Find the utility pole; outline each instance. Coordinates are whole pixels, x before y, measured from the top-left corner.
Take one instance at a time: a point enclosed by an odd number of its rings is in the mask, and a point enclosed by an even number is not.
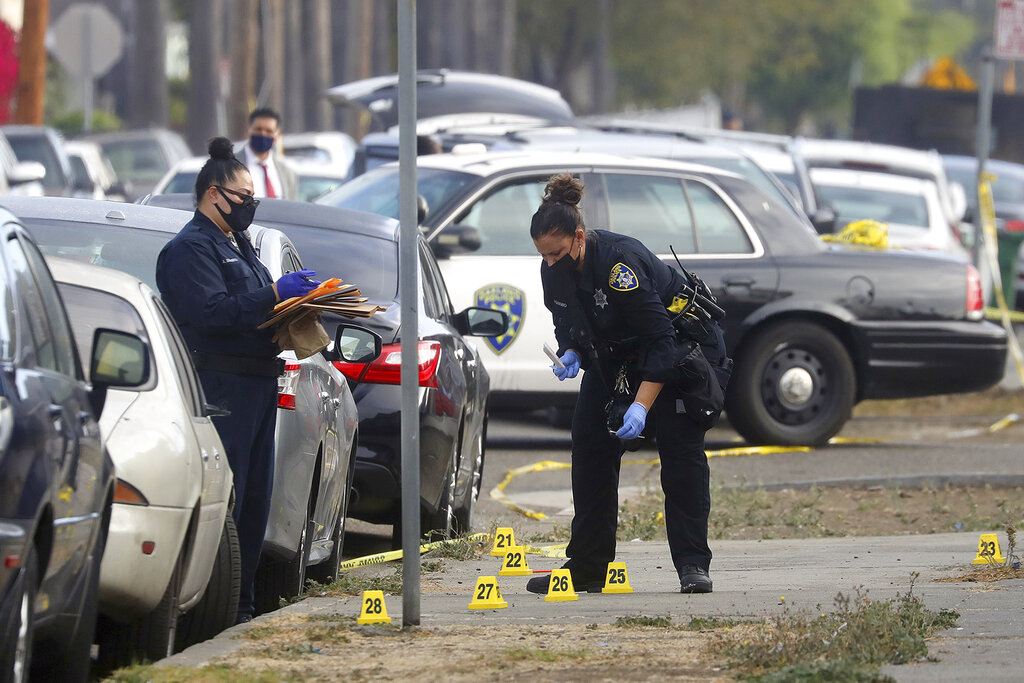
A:
[[[15,123],[39,125],[43,123],[47,58],[45,47],[45,38],[49,17],[49,0],[33,0],[24,3],[19,58],[20,65],[18,82],[16,91],[17,103],[14,119]]]

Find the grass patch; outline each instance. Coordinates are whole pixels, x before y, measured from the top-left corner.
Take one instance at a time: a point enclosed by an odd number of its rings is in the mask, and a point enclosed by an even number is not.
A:
[[[462,536],[454,539],[450,542],[440,547],[432,549],[425,554],[425,558],[464,560],[474,559],[489,551],[490,539],[475,541]]]
[[[136,665],[119,669],[111,673],[105,681],[118,683],[278,683],[281,679],[281,672],[269,671],[257,673],[243,673],[224,665],[214,664],[200,668],[166,667],[150,665]],[[288,674],[288,681],[300,681],[307,680],[305,676]]]
[[[911,585],[907,592],[891,600],[873,601],[858,589],[853,596],[837,595],[833,612],[815,617],[787,612],[769,619],[751,633],[723,638],[711,646],[715,651],[726,656],[741,680],[773,681],[812,680],[863,681],[885,680],[877,673],[883,664],[901,664],[926,658],[928,650],[925,640],[936,632],[952,627],[959,617],[958,613],[946,610],[931,612],[913,593],[913,585],[919,575],[915,572],[911,576]]]
[[[526,660],[532,660],[546,662],[553,662],[567,660],[578,660],[587,657],[590,653],[589,649],[569,650],[551,650],[539,648],[525,647],[517,647],[513,648],[507,648],[502,652],[506,658],[519,661]]]
[[[963,394],[954,394],[908,399],[876,400],[863,401],[854,407],[853,417],[909,417],[913,418],[958,415],[1002,416],[1019,410],[1022,393],[1021,389],[1009,389],[994,387],[986,391]]]
[[[337,580],[326,586],[311,581],[307,595],[325,596],[338,595],[361,595],[364,590],[380,590],[387,594],[398,595],[402,594],[402,576],[401,565],[388,575],[378,576],[369,576],[347,572],[343,572]]]
[[[554,521],[551,529],[547,531],[534,533],[527,537],[526,541],[531,544],[550,543],[566,542],[570,540],[571,534],[571,528],[569,524],[562,524]]]
[[[668,628],[672,626],[672,618],[666,616],[652,617],[641,615],[635,615],[631,616],[624,616],[616,618],[614,625],[619,628],[644,628],[648,627],[663,628]]]
[[[746,622],[735,619],[714,617],[692,617],[688,623],[679,627],[680,630],[697,631],[724,629],[730,629]]]

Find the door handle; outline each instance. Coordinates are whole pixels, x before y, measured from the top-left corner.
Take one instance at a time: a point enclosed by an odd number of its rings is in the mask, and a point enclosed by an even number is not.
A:
[[[728,287],[751,287],[756,281],[756,279],[750,276],[734,276],[732,277],[727,277],[723,278],[723,284]]]

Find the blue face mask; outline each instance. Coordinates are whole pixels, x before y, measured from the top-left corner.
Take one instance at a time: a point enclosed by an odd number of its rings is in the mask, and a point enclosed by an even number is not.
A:
[[[254,152],[261,154],[267,152],[273,147],[274,141],[274,137],[270,136],[255,135],[251,135],[249,141],[249,145]]]

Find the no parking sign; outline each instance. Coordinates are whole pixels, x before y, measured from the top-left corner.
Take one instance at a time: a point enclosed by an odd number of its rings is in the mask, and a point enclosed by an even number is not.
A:
[[[1024,0],[999,0],[996,15],[995,40],[994,52],[996,57],[1004,59],[1024,59]]]

